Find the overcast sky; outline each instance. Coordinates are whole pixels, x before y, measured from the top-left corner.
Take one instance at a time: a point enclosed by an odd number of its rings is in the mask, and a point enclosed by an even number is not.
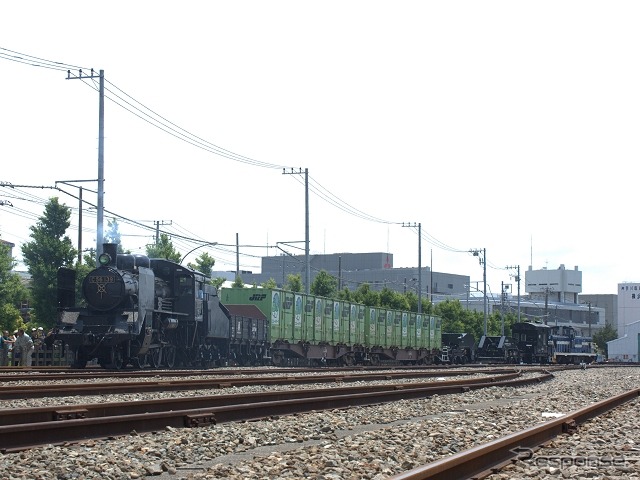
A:
[[[418,229],[401,227],[402,222],[421,223],[422,264],[436,271],[469,275],[474,282],[482,280],[482,268],[469,249],[486,249],[489,292],[499,292],[501,282],[514,283],[506,266],[520,266],[523,280],[526,268],[579,268],[583,275],[583,293],[616,293],[618,283],[640,280],[636,211],[638,175],[640,107],[640,3],[633,1],[226,1],[57,2],[24,0],[3,5],[0,21],[0,182],[49,187],[62,180],[98,179],[98,81],[67,80],[66,66],[105,72],[105,209],[131,221],[120,221],[124,247],[139,253],[153,240],[154,222],[160,222],[182,254],[199,245],[181,237],[221,243],[219,247],[196,250],[189,260],[205,250],[217,259],[216,270],[235,270],[234,244],[239,236],[241,269],[260,271],[259,256],[281,254],[275,243],[305,241],[304,175],[282,175],[282,169],[308,169],[310,182],[310,253],[390,252],[396,268],[418,266]],[[27,187],[0,190],[0,219],[0,238],[20,245],[29,240],[29,228],[43,212],[43,201],[54,194],[74,209],[70,237],[77,242],[77,200],[62,191]],[[96,210],[83,211],[83,247],[96,246]],[[83,199],[96,203],[97,182],[84,182]],[[32,66],[36,58],[63,63],[60,70]],[[284,250],[301,255],[304,243],[295,243]],[[66,192],[77,196],[79,188],[64,186]]]

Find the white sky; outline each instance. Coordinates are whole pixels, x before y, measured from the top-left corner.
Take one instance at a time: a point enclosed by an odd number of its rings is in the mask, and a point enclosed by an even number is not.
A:
[[[383,222],[363,219],[332,206],[312,191],[310,197],[310,253],[390,251],[396,268],[418,265],[418,235],[397,222],[422,223],[422,265],[482,281],[482,269],[468,249],[487,248],[488,290],[498,293],[501,282],[513,283],[504,267],[520,265],[522,279],[527,268],[579,268],[583,273],[583,293],[616,293],[617,283],[640,279],[636,214],[640,113],[640,3],[633,1],[226,1],[162,1],[25,1],[4,3],[0,17],[0,69],[0,180],[17,185],[53,186],[56,180],[97,179],[98,93],[62,71],[34,67],[6,59],[11,51],[86,68],[104,69],[110,98],[130,96],[173,124],[225,150],[276,168],[248,165],[194,147],[153,126],[107,99],[105,110],[105,209],[152,227],[154,221],[172,222],[163,231],[225,244],[256,245],[241,248],[241,268],[259,271],[259,256],[281,252],[266,245],[305,239],[303,176],[283,175],[281,167],[308,168],[311,181],[354,209]],[[49,189],[0,189],[0,197],[14,206],[0,206],[0,237],[19,245],[29,240],[29,228],[44,206],[32,200],[56,195],[69,206],[78,207],[75,198]],[[124,247],[139,252],[152,240],[153,232],[121,222]],[[189,259],[206,250],[217,259],[216,269],[235,270],[233,246],[198,249]],[[84,211],[83,247],[96,246],[95,212]],[[198,244],[176,238],[174,243],[183,255]],[[74,209],[72,238],[77,241],[77,213]],[[96,195],[85,190],[84,199],[95,203]],[[97,183],[83,183],[84,188],[97,189]]]

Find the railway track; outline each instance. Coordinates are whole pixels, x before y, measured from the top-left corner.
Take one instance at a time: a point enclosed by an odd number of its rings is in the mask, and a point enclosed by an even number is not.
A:
[[[351,372],[315,375],[294,375],[288,371],[285,375],[264,376],[227,376],[213,375],[202,378],[178,380],[174,379],[152,379],[145,381],[116,382],[112,377],[104,377],[105,381],[81,383],[76,381],[92,377],[61,377],[57,374],[40,376],[36,378],[28,375],[22,381],[29,384],[9,385],[0,385],[0,400],[81,395],[106,395],[110,394],[154,392],[232,388],[253,385],[276,385],[322,383],[348,383],[370,381],[459,376],[481,374],[489,376],[518,372],[517,369],[502,369],[468,370],[449,370],[441,371],[435,370],[370,372]],[[47,383],[35,384],[36,381],[49,382],[55,380],[72,381],[67,383]],[[5,380],[16,381],[15,376],[5,377]]]
[[[129,402],[90,404],[0,410],[0,451],[6,453],[48,444],[56,444],[128,434],[133,431],[140,432],[158,431],[170,427],[195,427],[228,422],[253,420],[304,412],[355,407],[409,399],[423,398],[435,395],[444,395],[491,387],[510,387],[542,382],[554,378],[551,373],[525,377],[519,373],[509,373],[499,376],[440,382],[436,385],[423,383],[415,384],[402,383],[378,386],[367,385],[324,389],[315,389],[211,396]]]
[[[572,434],[578,431],[579,426],[618,407],[638,398],[640,394],[640,389],[633,389],[624,393],[611,397],[547,422],[501,438],[391,477],[391,480],[423,480],[482,479],[499,472],[503,468],[519,460],[531,457],[534,452],[542,448],[552,440],[563,434]]]

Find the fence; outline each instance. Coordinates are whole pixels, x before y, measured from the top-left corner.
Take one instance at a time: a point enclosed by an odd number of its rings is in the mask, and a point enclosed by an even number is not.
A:
[[[36,347],[32,355],[32,366],[69,366],[73,361],[73,353],[64,347],[66,346],[60,342],[54,342],[50,348],[48,348],[43,344]],[[0,366],[16,366],[19,360],[19,352],[14,359],[13,350],[7,351],[7,362]]]

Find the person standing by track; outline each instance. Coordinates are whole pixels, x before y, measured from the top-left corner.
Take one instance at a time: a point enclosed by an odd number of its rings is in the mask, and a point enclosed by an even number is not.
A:
[[[5,336],[6,332],[1,336],[0,337],[0,366],[5,366],[7,358],[7,351],[8,345],[5,345]]]
[[[16,351],[20,353],[20,366],[25,366],[30,367],[32,364],[32,357],[34,350],[34,344],[30,336],[29,336],[22,328],[18,330],[18,334],[14,344],[14,352]]]

